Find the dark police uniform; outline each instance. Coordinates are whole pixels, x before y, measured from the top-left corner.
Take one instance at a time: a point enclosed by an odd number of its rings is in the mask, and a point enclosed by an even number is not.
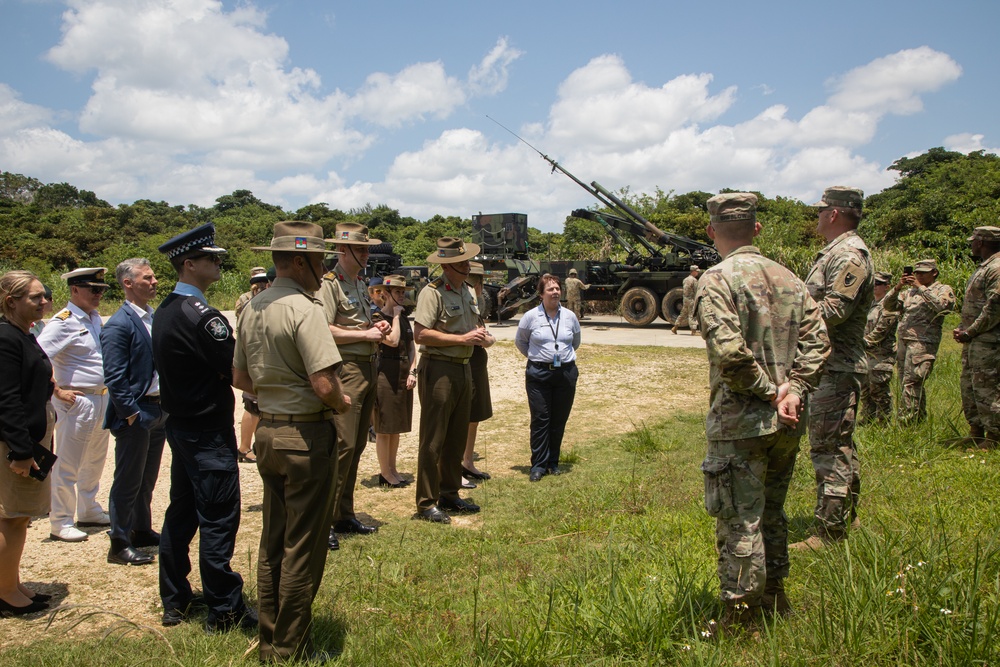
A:
[[[180,283],[156,311],[152,332],[153,356],[160,374],[162,407],[169,415],[166,424],[166,437],[172,453],[170,500],[165,516],[160,545],[160,591],[166,623],[168,611],[175,610],[183,614],[193,597],[187,576],[190,572],[189,545],[196,531],[200,531],[199,562],[204,597],[209,608],[209,624],[226,624],[247,612],[242,596],[243,580],[230,566],[240,519],[240,495],[236,439],[233,422],[235,400],[231,386],[235,342],[230,324],[219,311],[208,305],[195,287]],[[187,247],[196,233],[207,234],[207,225],[170,240],[159,249],[171,256],[182,254],[174,249]],[[214,247],[214,227],[205,245]]]

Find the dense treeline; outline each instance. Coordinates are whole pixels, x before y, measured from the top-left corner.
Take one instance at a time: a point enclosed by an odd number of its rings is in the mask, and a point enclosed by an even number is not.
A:
[[[57,278],[62,271],[85,265],[114,266],[124,258],[139,255],[149,257],[166,290],[173,287],[173,271],[155,248],[178,232],[206,222],[216,223],[219,244],[230,249],[223,280],[213,288],[212,297],[225,307],[246,289],[245,278],[250,267],[267,261],[266,255],[248,250],[252,245],[267,245],[274,222],[287,219],[306,219],[321,225],[329,236],[339,221],[357,221],[368,225],[373,235],[393,243],[405,264],[422,264],[438,236],[456,235],[468,238],[471,219],[437,215],[422,222],[383,205],[343,211],[318,202],[290,212],[262,201],[245,189],[218,198],[213,207],[186,206],[143,200],[114,207],[93,193],[65,183],[49,184],[18,174],[0,171],[0,268],[26,268],[35,272],[55,290],[57,304],[65,301],[65,289]],[[1000,222],[1000,157],[980,151],[966,154],[934,148],[919,156],[899,159],[888,168],[899,173],[897,184],[868,196],[861,232],[875,252],[876,267],[897,273],[919,256],[937,257],[942,267],[942,279],[960,289],[973,266],[965,240],[973,227]],[[815,233],[815,212],[802,202],[779,196],[770,198],[760,195],[759,217],[765,227],[759,242],[765,252],[803,276],[823,241]],[[632,193],[625,189],[619,193],[625,201],[661,229],[704,241],[708,216],[706,202],[714,193],[696,191],[680,194],[672,192]],[[529,230],[529,244],[535,259],[600,259],[625,256],[596,222],[567,217],[561,234]],[[518,211],[518,202],[511,202],[509,211]]]

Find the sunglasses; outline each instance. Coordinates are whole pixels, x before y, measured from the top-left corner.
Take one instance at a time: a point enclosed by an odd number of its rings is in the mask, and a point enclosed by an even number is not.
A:
[[[100,295],[105,292],[107,288],[99,286],[88,286],[88,287],[94,295]]]
[[[207,253],[192,256],[188,259],[195,261],[202,259],[208,258],[214,263],[222,264],[222,259],[221,255],[217,254]]]

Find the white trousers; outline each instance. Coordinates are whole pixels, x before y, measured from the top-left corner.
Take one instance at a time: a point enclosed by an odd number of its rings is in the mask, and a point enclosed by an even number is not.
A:
[[[55,452],[58,457],[52,471],[50,525],[53,533],[74,524],[74,515],[84,522],[100,519],[104,511],[96,498],[105,463],[109,441],[109,432],[101,427],[110,395],[78,395],[72,405],[53,397],[51,401],[56,410],[57,418],[55,429]]]

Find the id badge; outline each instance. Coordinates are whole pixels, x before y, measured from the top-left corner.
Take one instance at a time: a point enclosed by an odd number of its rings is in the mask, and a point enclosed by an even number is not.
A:
[[[552,365],[555,369],[561,367],[561,361],[560,356],[556,355],[553,360]]]

